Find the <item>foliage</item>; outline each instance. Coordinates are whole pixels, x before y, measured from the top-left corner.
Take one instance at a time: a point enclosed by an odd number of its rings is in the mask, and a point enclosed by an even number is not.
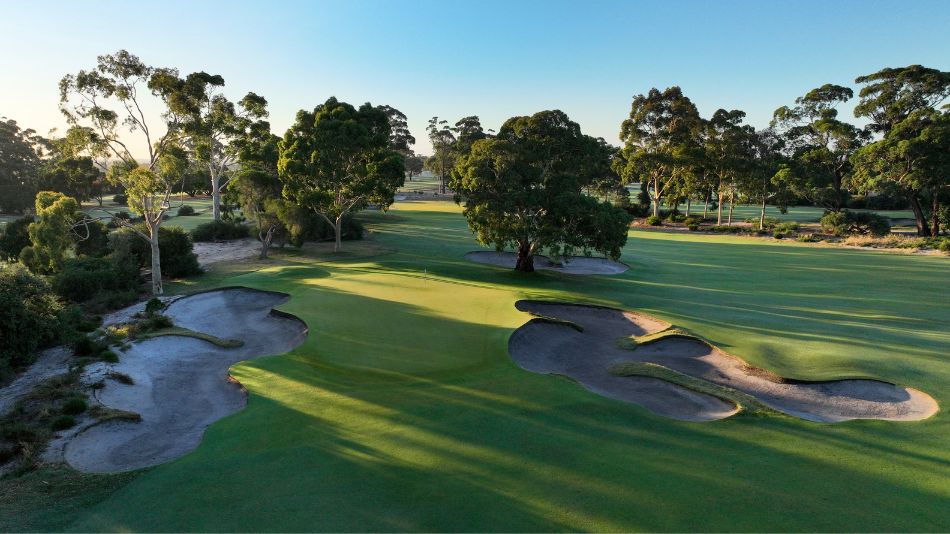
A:
[[[224,241],[244,238],[249,236],[249,228],[246,224],[229,221],[217,220],[219,221],[211,221],[199,225],[191,231],[191,236],[194,242],[211,242]]]
[[[656,215],[649,215],[645,220],[646,224],[650,226],[663,226],[663,220],[660,216]]]
[[[390,129],[388,149],[398,152],[403,155],[408,159],[412,153],[411,146],[416,143],[416,140],[409,130],[406,115],[391,106],[383,105],[377,108],[384,113],[388,120]]]
[[[587,252],[597,251],[616,259],[625,240],[630,217],[623,210],[584,194],[582,189],[609,170],[609,154],[597,140],[581,133],[580,127],[560,111],[544,111],[529,117],[514,117],[505,122],[495,138],[487,138],[475,142],[470,152],[458,160],[451,185],[456,194],[456,202],[465,202],[464,214],[479,242],[501,248],[516,246],[518,253],[517,271],[533,271],[533,254],[546,248],[553,257],[573,255],[575,248]]]
[[[18,368],[31,362],[37,349],[62,338],[68,331],[63,319],[64,307],[58,300],[47,282],[19,265],[14,265],[0,269],[0,337],[3,341],[0,345],[0,377],[8,373],[11,368]]]
[[[162,272],[173,278],[185,277],[197,274],[202,272],[193,249],[193,243],[188,233],[179,227],[162,228],[158,231],[158,242],[162,251],[161,260],[161,266]],[[109,236],[111,248],[114,254],[120,257],[126,256],[132,258],[138,266],[144,267],[149,265],[150,245],[139,237],[138,232],[142,231],[141,226],[137,229],[125,227],[112,232]]]
[[[52,287],[57,294],[68,300],[79,303],[109,292],[120,292],[125,293],[136,290],[140,282],[138,266],[131,262],[120,259],[81,256],[66,260],[61,271],[52,277]]]
[[[887,235],[890,231],[890,219],[871,212],[857,212],[846,210],[838,212],[830,212],[821,218],[820,223],[823,230],[836,236],[843,236],[857,234],[879,236]]]
[[[75,212],[80,208],[76,200],[56,192],[42,191],[36,195],[36,212],[39,220],[29,225],[28,229],[31,245],[23,249],[20,254],[20,261],[33,272],[39,274],[48,274],[58,272],[66,258],[74,254],[75,248],[72,231]]]
[[[112,197],[112,201],[117,204],[120,205],[127,205],[128,201],[128,196],[125,194],[117,194]]]
[[[31,244],[29,236],[28,228],[35,220],[32,215],[26,215],[7,224],[4,229],[0,230],[0,260],[11,261],[17,261],[22,250]]]
[[[83,213],[77,213],[73,215],[74,222],[72,229],[71,234],[75,244],[75,251],[77,255],[83,255],[101,257],[109,253],[108,242],[108,236],[109,228],[101,222],[96,220],[88,220]]]
[[[45,141],[31,129],[22,130],[14,120],[0,117],[0,212],[22,212],[32,206],[37,188],[38,171]]]
[[[177,213],[178,216],[194,216],[196,213],[195,209],[189,205],[183,205],[178,208]]]
[[[299,111],[294,124],[279,143],[280,156],[277,169],[284,186],[284,196],[319,215],[335,228],[335,250],[340,250],[342,223],[345,216],[373,204],[385,209],[393,203],[396,189],[404,184],[405,176],[403,156],[388,148],[390,129],[386,114],[368,103],[357,109],[332,97],[311,112]]]

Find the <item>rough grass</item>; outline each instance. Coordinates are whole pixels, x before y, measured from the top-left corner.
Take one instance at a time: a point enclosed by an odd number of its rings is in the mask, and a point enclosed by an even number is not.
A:
[[[222,338],[206,333],[192,330],[182,327],[173,326],[164,328],[158,330],[147,332],[137,335],[136,340],[142,340],[164,336],[174,336],[189,337],[206,341],[220,347],[227,348],[233,348],[243,346],[243,341],[239,340]]]
[[[343,257],[278,254],[273,261],[216,271],[195,279],[195,285],[240,285],[289,293],[292,299],[280,308],[305,320],[311,329],[307,341],[290,354],[240,363],[230,371],[249,390],[248,408],[210,426],[199,449],[184,457],[141,474],[118,491],[76,504],[75,496],[38,504],[51,516],[75,515],[69,530],[240,531],[949,531],[950,415],[945,411],[917,424],[861,420],[826,426],[786,417],[741,417],[708,423],[688,423],[655,416],[638,406],[600,397],[566,380],[522,371],[507,355],[508,337],[527,317],[513,306],[520,299],[574,301],[637,310],[679,325],[752,364],[788,377],[817,380],[842,376],[867,376],[916,386],[943,403],[950,402],[950,343],[945,320],[950,313],[946,284],[950,269],[945,257],[888,254],[721,236],[632,231],[622,259],[632,270],[615,277],[572,277],[543,271],[527,277],[467,262],[461,257],[476,246],[457,206],[450,202],[398,203],[391,212],[364,214],[385,254]],[[0,517],[15,517],[20,510],[0,506]]]
[[[742,411],[753,414],[779,415],[779,413],[759,401],[753,396],[731,388],[723,386],[685,374],[655,363],[630,361],[617,363],[610,367],[609,372],[617,376],[640,376],[657,378],[699,393],[710,395],[738,406]]]

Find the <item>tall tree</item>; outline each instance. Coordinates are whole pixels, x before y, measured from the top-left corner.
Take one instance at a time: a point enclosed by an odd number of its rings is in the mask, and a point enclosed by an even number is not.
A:
[[[411,181],[413,176],[422,172],[424,167],[424,158],[415,154],[411,154],[405,158],[405,167],[409,180]]]
[[[20,261],[33,272],[39,274],[52,274],[60,271],[66,258],[74,255],[75,246],[72,234],[74,215],[79,208],[79,203],[74,199],[58,192],[48,191],[41,191],[36,196],[35,208],[38,217],[37,221],[29,225],[28,229],[31,245],[23,249],[20,254]]]
[[[387,105],[383,105],[378,108],[385,113],[389,121],[390,128],[389,143],[389,148],[403,155],[404,157],[409,158],[412,154],[411,146],[415,144],[416,140],[409,130],[406,115],[397,109]]]
[[[31,129],[21,129],[15,120],[0,117],[0,212],[22,212],[32,207],[37,189],[40,161],[46,141]]]
[[[622,150],[622,168],[618,169],[626,181],[645,180],[649,185],[649,190],[653,204],[653,216],[659,216],[659,206],[664,196],[695,160],[696,154],[696,131],[702,124],[696,107],[682,92],[679,87],[674,86],[662,92],[655,88],[646,95],[637,95],[633,101],[629,118],[622,122],[620,138],[624,143]]]
[[[169,100],[169,108],[184,119],[177,125],[182,135],[187,138],[198,160],[204,162],[207,167],[211,181],[212,211],[215,220],[221,219],[221,198],[228,181],[227,169],[237,161],[239,147],[235,141],[247,135],[250,129],[268,116],[266,99],[250,91],[236,105],[220,93],[225,84],[223,77],[202,72],[195,72],[182,79],[168,79],[167,84],[173,88]]]
[[[869,118],[868,129],[881,137],[855,154],[854,158],[856,186],[867,191],[894,185],[907,197],[915,216],[918,235],[925,236],[939,233],[939,217],[941,197],[947,195],[948,181],[947,165],[940,163],[946,156],[946,112],[941,113],[938,108],[950,98],[950,73],[917,65],[899,68],[886,68],[872,74],[858,77],[855,82],[864,85],[859,94],[860,100],[855,109],[855,116]]]
[[[836,105],[850,100],[853,96],[851,88],[830,84],[825,84],[796,99],[794,107],[782,106],[773,113],[772,127],[779,129],[792,156],[792,164],[785,175],[792,190],[819,206],[836,213],[844,207],[848,197],[847,182],[852,170],[850,156],[868,140],[867,133],[851,124],[839,120]]]
[[[272,135],[268,129],[259,129],[256,135],[248,137],[242,145],[239,155],[240,169],[228,187],[237,192],[238,201],[244,214],[256,224],[258,235],[261,246],[260,259],[266,259],[270,245],[282,226],[278,216],[281,207],[282,195],[282,185],[279,178],[278,169],[280,136]]]
[[[404,158],[389,148],[390,125],[385,113],[367,103],[357,109],[332,97],[311,112],[299,110],[294,124],[286,133],[279,144],[278,170],[284,185],[283,194],[288,198],[312,210],[335,228],[335,252],[341,249],[341,230],[344,217],[373,203],[385,209],[393,202],[396,189],[404,184],[405,177]]]
[[[446,185],[454,163],[454,146],[457,139],[447,121],[434,116],[429,121],[427,128],[428,135],[433,148],[433,155],[426,161],[427,167],[440,176],[440,194],[446,194]]]
[[[538,250],[546,249],[556,256],[571,255],[576,248],[588,252],[595,250],[617,259],[626,240],[629,218],[625,211],[587,195],[582,190],[609,170],[610,160],[597,139],[582,134],[580,127],[559,110],[539,112],[529,117],[514,117],[505,122],[496,137],[474,141],[470,151],[457,161],[451,188],[456,192],[456,201],[465,203],[463,211],[473,232],[481,243],[502,249],[511,246],[517,249],[516,270],[526,272],[534,271],[533,257]]]
[[[64,76],[60,83],[60,109],[71,126],[85,128],[93,135],[101,150],[107,150],[117,161],[110,166],[108,178],[124,188],[135,208],[148,220],[149,232],[135,232],[149,243],[152,256],[152,294],[162,295],[162,282],[159,258],[158,229],[168,208],[168,200],[175,182],[170,180],[171,169],[179,167],[179,156],[172,152],[180,150],[180,135],[184,119],[170,102],[175,97],[180,82],[176,69],[151,67],[128,51],[121,50],[114,54],[99,56],[95,68]],[[138,136],[147,152],[141,164],[132,151],[130,137]],[[160,107],[162,120],[156,123],[150,120],[143,109]],[[126,225],[125,220],[110,214],[115,222]]]
[[[706,171],[712,175],[717,199],[717,225],[722,225],[722,210],[728,191],[730,199],[734,199],[735,183],[747,162],[748,155],[745,151],[748,132],[742,123],[745,116],[745,111],[718,109],[709,121],[704,122],[703,149],[703,163]],[[730,224],[733,204],[730,200]]]

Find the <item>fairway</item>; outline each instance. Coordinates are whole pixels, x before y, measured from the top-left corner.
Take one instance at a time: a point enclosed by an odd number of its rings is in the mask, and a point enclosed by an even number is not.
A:
[[[247,408],[212,425],[194,453],[145,471],[109,497],[77,515],[70,530],[203,531],[623,531],[644,530],[685,531],[945,531],[949,529],[950,419],[944,410],[921,422],[853,421],[827,425],[781,416],[742,413],[717,422],[695,423],[666,419],[636,405],[600,397],[563,377],[535,374],[518,368],[507,354],[508,337],[530,317],[514,308],[521,298],[607,305],[642,312],[680,326],[757,366],[787,377],[813,380],[852,377],[876,378],[921,389],[945,407],[950,400],[948,265],[945,257],[890,254],[722,236],[632,231],[620,259],[631,269],[614,276],[571,276],[542,271],[527,275],[462,259],[477,246],[457,206],[450,202],[398,202],[391,211],[361,214],[371,233],[364,242],[347,242],[339,259],[290,250],[255,268],[215,271],[176,291],[235,285],[288,293],[292,298],[278,308],[301,318],[310,326],[307,341],[288,354],[237,364],[230,372],[250,391]]]

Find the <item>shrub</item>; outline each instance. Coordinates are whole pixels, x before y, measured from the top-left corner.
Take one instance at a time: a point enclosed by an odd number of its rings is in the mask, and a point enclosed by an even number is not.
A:
[[[127,205],[128,201],[128,199],[127,195],[123,194],[117,194],[113,196],[112,201],[117,204],[120,205]]]
[[[86,401],[81,398],[71,398],[64,403],[61,409],[61,412],[66,415],[78,415],[84,412],[88,408]]]
[[[145,309],[145,314],[148,316],[152,316],[164,310],[166,306],[164,302],[160,298],[153,297],[146,302]]]
[[[647,225],[654,226],[661,226],[663,223],[662,219],[659,216],[651,215],[646,217],[645,221]]]
[[[118,354],[111,350],[107,349],[102,351],[98,355],[99,359],[105,362],[112,363],[116,363],[119,361]]]
[[[161,262],[162,275],[176,278],[188,276],[200,273],[201,269],[193,250],[193,244],[187,232],[179,227],[166,228],[162,227],[159,232],[159,243]],[[151,258],[151,249],[149,243],[130,228],[122,228],[110,234],[110,246],[116,258],[126,258],[139,267],[150,266]],[[140,231],[145,231],[144,227],[140,227]]]
[[[31,244],[28,231],[29,225],[35,221],[32,215],[27,215],[7,224],[4,230],[0,234],[0,260],[5,260],[13,262],[18,259],[22,250]]]
[[[829,212],[821,218],[820,223],[823,230],[836,236],[861,235],[883,236],[890,233],[890,219],[870,212],[855,212],[844,210],[839,212]]]
[[[195,209],[189,205],[181,205],[177,211],[177,216],[194,216],[196,213]]]
[[[52,430],[57,431],[68,429],[75,426],[76,422],[74,417],[69,415],[62,415],[53,420],[51,426]]]
[[[773,237],[776,239],[783,239],[785,236],[784,232],[776,231],[773,233]]]
[[[694,225],[699,226],[703,221],[703,217],[699,215],[691,215],[691,216],[683,218],[682,222],[688,226]]]
[[[737,234],[746,232],[745,228],[738,226],[718,225],[714,225],[709,228],[710,231],[715,232]]]
[[[686,228],[690,231],[699,231],[700,227],[699,224],[688,224]]]
[[[751,223],[753,228],[757,230],[773,231],[780,222],[780,220],[776,218],[770,217],[765,217],[763,221],[764,224],[760,227],[760,220],[758,217],[745,219],[745,222]]]
[[[102,351],[107,349],[107,346],[102,342],[90,336],[83,335],[78,337],[73,344],[73,348],[76,354],[80,356],[87,356],[100,353]]]
[[[115,261],[111,259],[85,256],[67,259],[64,263],[63,270],[52,278],[52,285],[57,294],[74,302],[84,302],[104,292],[126,292],[135,289],[139,284],[139,275],[137,266],[129,262]]]
[[[191,233],[193,240],[197,242],[223,241],[244,238],[249,236],[249,227],[243,224],[229,221],[213,221],[197,226]]]
[[[816,234],[801,234],[797,237],[797,241],[802,242],[820,242],[822,238]]]
[[[45,345],[61,339],[68,333],[68,325],[63,319],[65,309],[46,281],[32,274],[21,266],[15,265],[10,267],[0,269],[0,341],[0,376],[4,375],[6,370],[30,363],[36,350]]]

